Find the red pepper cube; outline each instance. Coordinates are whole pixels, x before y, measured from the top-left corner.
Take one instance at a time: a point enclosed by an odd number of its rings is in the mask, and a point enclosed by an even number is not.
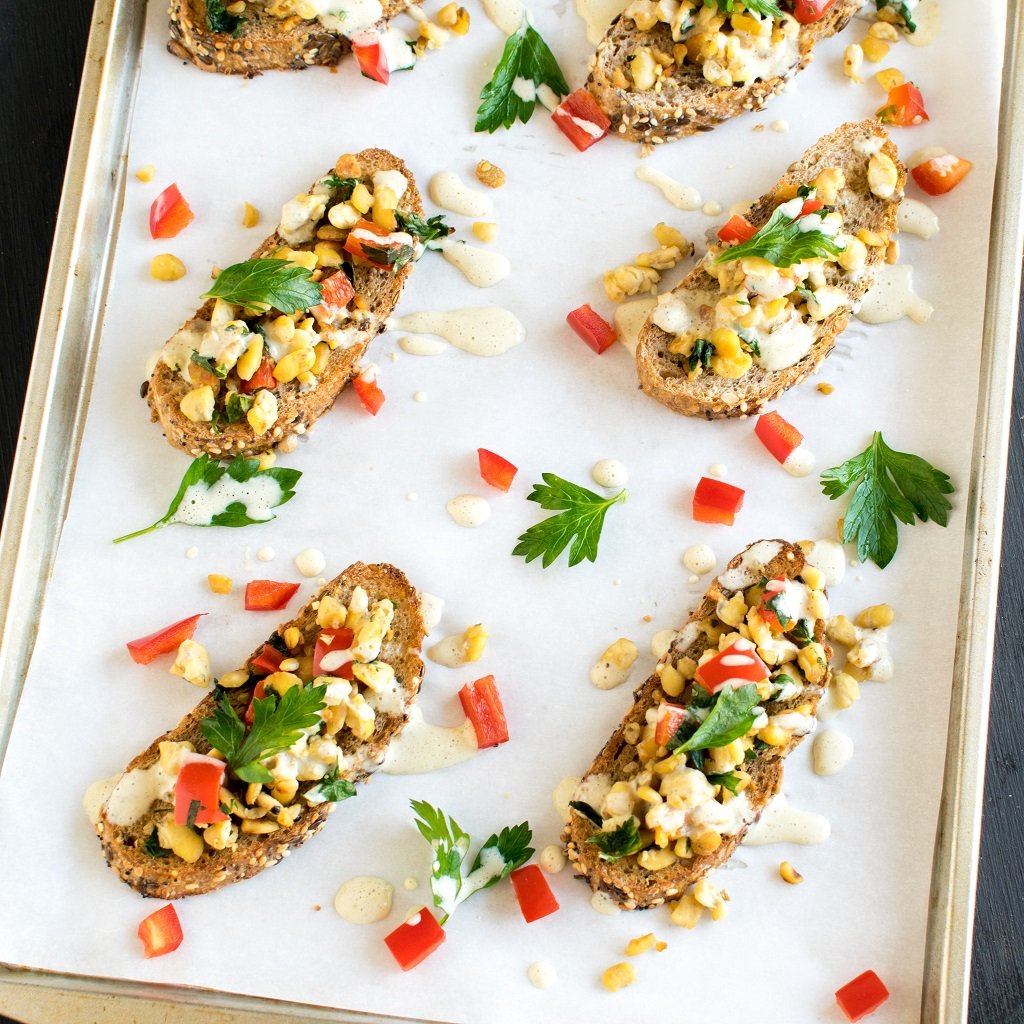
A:
[[[244,605],[246,610],[265,611],[276,611],[284,608],[300,587],[296,584],[266,580],[252,580],[246,585]]]
[[[733,525],[736,513],[742,508],[745,493],[742,489],[713,478],[702,477],[694,491],[692,507],[693,519],[698,522]]]
[[[129,642],[126,645],[132,660],[139,664],[149,664],[159,655],[176,650],[183,640],[193,637],[199,619],[207,613],[200,613],[172,624],[145,636]]]
[[[726,243],[739,243],[747,241],[756,234],[758,229],[743,216],[738,214],[732,216],[717,233],[720,240]]]
[[[388,85],[390,72],[387,62],[386,52],[382,44],[381,37],[376,31],[369,30],[356,33],[351,38],[351,49],[357,60],[363,76],[384,85]]]
[[[150,915],[139,924],[137,933],[144,945],[144,957],[150,958],[170,953],[179,947],[183,939],[183,934],[175,908],[171,903]]]
[[[837,1003],[850,1022],[855,1022],[872,1013],[888,999],[890,994],[885,985],[873,970],[868,970],[835,992]]]
[[[490,485],[507,493],[519,468],[497,454],[482,448],[477,449],[480,474],[483,480]]]
[[[446,934],[428,909],[423,907],[419,912],[385,937],[385,943],[403,971],[407,971],[416,966],[439,947],[445,940]]]
[[[270,644],[264,644],[256,657],[252,659],[249,664],[250,670],[257,673],[268,675],[278,671],[284,655]]]
[[[584,151],[607,135],[610,129],[611,121],[591,94],[584,88],[580,88],[563,99],[552,114],[552,120],[578,151]]]
[[[265,355],[249,381],[239,378],[239,391],[245,394],[252,394],[261,389],[274,390],[279,384],[273,374],[274,366],[273,361]]]
[[[149,218],[150,233],[153,239],[171,238],[176,236],[193,221],[194,215],[188,203],[182,196],[176,184],[172,184],[160,193],[152,203]]]
[[[686,708],[681,706],[663,702],[658,707],[656,724],[655,741],[657,745],[662,746],[666,745],[686,718],[688,713]]]
[[[337,316],[344,314],[355,293],[353,285],[344,270],[339,270],[321,281],[321,302],[310,308],[310,313],[321,322],[333,322]]]
[[[511,872],[509,877],[525,921],[530,924],[559,910],[559,905],[540,867],[536,865],[527,865]]]
[[[365,410],[374,416],[378,413],[385,401],[385,395],[375,378],[369,379],[359,374],[353,381],[353,386],[359,399]]]
[[[917,185],[928,195],[935,196],[946,194],[958,185],[973,167],[971,161],[947,153],[932,158],[911,168],[910,173]]]
[[[226,765],[223,761],[204,755],[189,753],[182,755],[180,770],[174,785],[174,822],[179,825],[192,824],[203,825],[225,820],[229,817],[220,810],[220,791]]]
[[[802,433],[775,411],[759,416],[754,429],[755,434],[765,447],[779,463],[785,463],[790,454],[801,445],[803,438]]]
[[[481,749],[508,742],[509,736],[504,709],[493,676],[486,676],[464,686],[459,692],[460,701],[467,716],[472,722],[477,738],[478,745]]]
[[[802,24],[811,24],[821,19],[834,4],[836,0],[795,0],[793,14],[796,21]]]
[[[743,639],[736,642],[699,666],[694,677],[708,692],[715,693],[728,684],[760,682],[769,678],[770,672],[758,655],[754,646],[750,641]]]
[[[601,354],[614,344],[616,337],[616,333],[613,327],[591,308],[587,303],[567,314],[566,320],[568,324],[581,339],[597,354]]]
[[[246,726],[251,727],[254,721],[254,706],[256,701],[266,698],[266,679],[260,679],[254,687],[252,697],[245,712],[243,720]]]
[[[345,664],[350,664],[351,660],[332,667],[331,662],[338,659],[328,660],[328,668],[323,668],[322,663],[326,655],[333,652],[346,652],[351,648],[354,638],[354,631],[346,627],[342,627],[336,630],[323,631],[318,635],[314,650],[313,673],[314,677],[324,674],[329,675],[336,675],[339,669],[343,668]]]
[[[931,120],[924,106],[923,95],[913,82],[905,82],[889,90],[887,104],[877,111],[876,115],[883,124],[904,127],[917,125]]]

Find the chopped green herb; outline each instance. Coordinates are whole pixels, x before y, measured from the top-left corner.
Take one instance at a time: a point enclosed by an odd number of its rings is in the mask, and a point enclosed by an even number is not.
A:
[[[436,239],[443,238],[453,233],[455,229],[444,222],[443,215],[437,215],[425,220],[412,213],[406,214],[396,211],[396,221],[398,229],[413,235],[426,244]]]
[[[206,0],[206,21],[209,31],[215,33],[229,33],[237,36],[239,30],[245,19],[228,13],[222,0]]]
[[[367,260],[381,268],[390,269],[391,273],[395,273],[414,259],[415,253],[413,246],[404,244],[397,246],[380,246],[360,240],[361,251]]]
[[[719,774],[708,774],[707,779],[713,785],[719,785],[735,794],[738,792],[741,781],[740,777],[733,772]]]
[[[170,849],[162,847],[159,842],[157,829],[153,828],[149,833],[143,843],[143,850],[149,857],[161,858],[169,856],[172,852]]]
[[[606,861],[615,861],[638,852],[642,846],[642,841],[639,834],[637,821],[636,817],[630,817],[614,830],[599,832],[589,837],[586,841],[598,847],[600,859]]]
[[[705,369],[709,368],[714,352],[714,347],[708,339],[698,338],[693,342],[693,347],[687,361],[688,369],[692,373],[701,368]]]
[[[354,797],[356,793],[356,786],[350,781],[339,777],[338,765],[336,762],[316,787],[324,800],[331,802],[337,802]]]
[[[190,361],[194,364],[199,366],[211,373],[221,380],[225,379],[227,375],[227,369],[218,366],[211,357],[207,357],[201,356],[198,352],[193,351],[190,356]]]
[[[593,824],[599,828],[603,825],[603,817],[593,806],[586,802],[582,801],[570,801],[569,807],[575,810],[586,818]]]
[[[350,199],[355,189],[361,182],[359,178],[343,178],[333,173],[320,180],[325,185],[331,189],[334,194],[334,198],[341,201],[346,201]]]
[[[899,17],[909,32],[912,33],[916,32],[917,26],[913,19],[911,5],[905,0],[876,0],[876,7],[879,11],[885,8],[891,8]]]
[[[748,257],[761,257],[777,268],[788,268],[803,260],[840,255],[844,250],[832,236],[820,230],[801,230],[798,220],[787,216],[781,205],[774,210],[769,221],[748,240],[726,249],[717,256],[716,263],[730,262]]]
[[[782,19],[783,13],[774,0],[744,0],[744,6],[746,10],[771,18]],[[721,13],[731,14],[734,10],[736,0],[703,0],[704,7],[714,9],[716,6]]]

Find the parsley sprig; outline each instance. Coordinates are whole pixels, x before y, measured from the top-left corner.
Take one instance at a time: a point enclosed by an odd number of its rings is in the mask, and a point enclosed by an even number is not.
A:
[[[302,473],[297,470],[280,467],[259,469],[259,459],[237,456],[225,466],[203,453],[190,464],[165,515],[150,526],[117,538],[113,542],[118,543],[138,537],[175,523],[187,523],[204,527],[219,526],[237,528],[277,518],[269,513],[263,518],[251,517],[245,504],[240,499],[228,500],[223,509],[212,514],[208,522],[198,523],[179,513],[183,504],[187,507],[200,499],[200,492],[218,487],[230,499],[232,489],[230,484],[223,482],[225,478],[240,485],[256,478],[273,480],[277,485],[278,493],[268,507],[280,507],[295,495],[294,489]]]
[[[746,10],[765,16],[782,20],[783,13],[774,0],[743,0]],[[703,0],[705,8],[717,8],[722,13],[730,14],[734,12],[735,0]]]
[[[272,784],[274,780],[269,770],[260,763],[264,759],[288,749],[300,738],[305,730],[318,725],[321,720],[319,713],[325,706],[326,685],[307,685],[290,687],[280,698],[274,692],[253,701],[253,724],[248,730],[223,692],[213,716],[203,719],[199,725],[207,742],[223,754],[230,771],[244,782]]]
[[[310,270],[284,260],[269,258],[256,258],[232,265],[221,271],[209,291],[202,298],[220,298],[253,313],[263,313],[272,307],[288,314],[306,310],[322,301],[321,285],[312,280]]]
[[[746,241],[726,249],[716,258],[717,263],[731,262],[746,257],[761,257],[776,267],[787,268],[803,260],[839,255],[845,250],[833,237],[819,230],[802,231],[797,219],[788,217],[780,205],[774,211],[768,222]]]
[[[411,805],[417,816],[416,825],[421,835],[432,846],[434,853],[431,882],[434,905],[444,913],[439,924],[444,925],[457,906],[477,892],[494,885],[530,859],[534,852],[530,844],[533,834],[527,821],[510,828],[503,828],[499,834],[492,834],[479,849],[467,875],[463,875],[462,868],[469,850],[470,837],[451,817],[424,801],[412,800]]]
[[[433,240],[446,237],[456,230],[444,222],[443,214],[424,219],[413,213],[406,214],[396,210],[396,221],[398,229],[419,238],[425,245]]]
[[[325,775],[314,789],[307,793],[307,799],[311,802],[317,802],[321,799],[326,802],[339,802],[354,797],[356,793],[356,787],[351,781],[339,777],[339,770],[337,762]]]
[[[871,560],[884,569],[894,557],[898,544],[897,520],[907,525],[932,520],[945,528],[952,505],[945,495],[954,492],[949,476],[918,456],[893,450],[885,442],[881,432],[875,432],[869,445],[863,452],[837,467],[830,468],[821,474],[823,492],[834,501],[853,488],[843,527],[843,543],[857,543],[858,556],[862,561]]]
[[[543,39],[525,17],[519,29],[509,37],[491,79],[483,88],[474,131],[485,131],[492,133],[500,127],[510,128],[517,118],[524,123],[528,122],[538,101],[536,97],[524,98],[516,93],[514,86],[517,78],[532,82],[534,86],[547,85],[562,99],[570,90],[556,59]]]
[[[614,830],[598,832],[588,837],[586,841],[597,846],[599,859],[606,861],[616,861],[639,851],[642,847],[643,843],[639,833],[637,819],[631,816]]]
[[[605,517],[609,508],[627,499],[626,488],[608,499],[551,473],[543,473],[544,484],[536,484],[527,498],[548,510],[563,510],[558,514],[537,523],[520,536],[512,554],[525,557],[527,563],[541,556],[544,569],[552,564],[571,542],[568,565],[572,567],[585,559],[595,562]]]

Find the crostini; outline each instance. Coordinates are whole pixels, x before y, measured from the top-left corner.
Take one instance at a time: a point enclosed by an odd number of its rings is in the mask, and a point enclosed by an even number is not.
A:
[[[745,0],[633,0],[611,26],[598,48],[586,86],[611,122],[611,133],[633,142],[655,145],[714,128],[717,124],[747,111],[758,110],[795,75],[809,64],[816,42],[841,31],[863,0]]]
[[[391,565],[354,563],[252,654],[241,670],[222,676],[218,687],[172,730],[164,734],[130,762],[101,808],[97,830],[107,862],[123,881],[143,895],[170,899],[204,893],[257,874],[315,835],[338,803],[382,764],[389,744],[402,729],[419,692],[424,667],[419,652],[425,633],[418,596],[404,575]]]
[[[577,786],[563,838],[574,873],[585,877],[594,891],[607,893],[623,909],[648,908],[672,899],[730,857],[782,783],[782,760],[815,726],[817,705],[829,682],[831,649],[825,637],[827,606],[823,573],[809,564],[801,547],[779,540],[761,540],[735,557],[715,580],[651,676],[634,694],[634,704]]]
[[[702,260],[673,291],[662,294],[640,332],[635,358],[641,390],[678,413],[709,419],[752,415],[819,367],[848,323],[854,306],[868,290],[897,230],[897,215],[907,177],[894,145],[878,121],[847,123],[817,142],[744,216],[735,215],[721,228]]]
[[[257,455],[296,435],[305,433],[332,404],[353,375],[370,341],[383,330],[430,230],[422,219],[422,201],[414,179],[402,161],[385,150],[369,149],[339,157],[333,170],[283,206],[279,225],[246,262],[222,270],[207,295],[212,296],[162,348],[145,389],[153,420],[159,422],[169,443],[193,456]]]

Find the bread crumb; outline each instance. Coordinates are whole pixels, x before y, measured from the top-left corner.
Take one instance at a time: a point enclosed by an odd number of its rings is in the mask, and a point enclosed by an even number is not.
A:
[[[763,123],[758,123],[753,126],[752,130],[755,132],[762,132],[766,130],[766,125]]]
[[[652,616],[648,614],[643,616],[642,619],[645,623],[649,623],[654,620]]]

